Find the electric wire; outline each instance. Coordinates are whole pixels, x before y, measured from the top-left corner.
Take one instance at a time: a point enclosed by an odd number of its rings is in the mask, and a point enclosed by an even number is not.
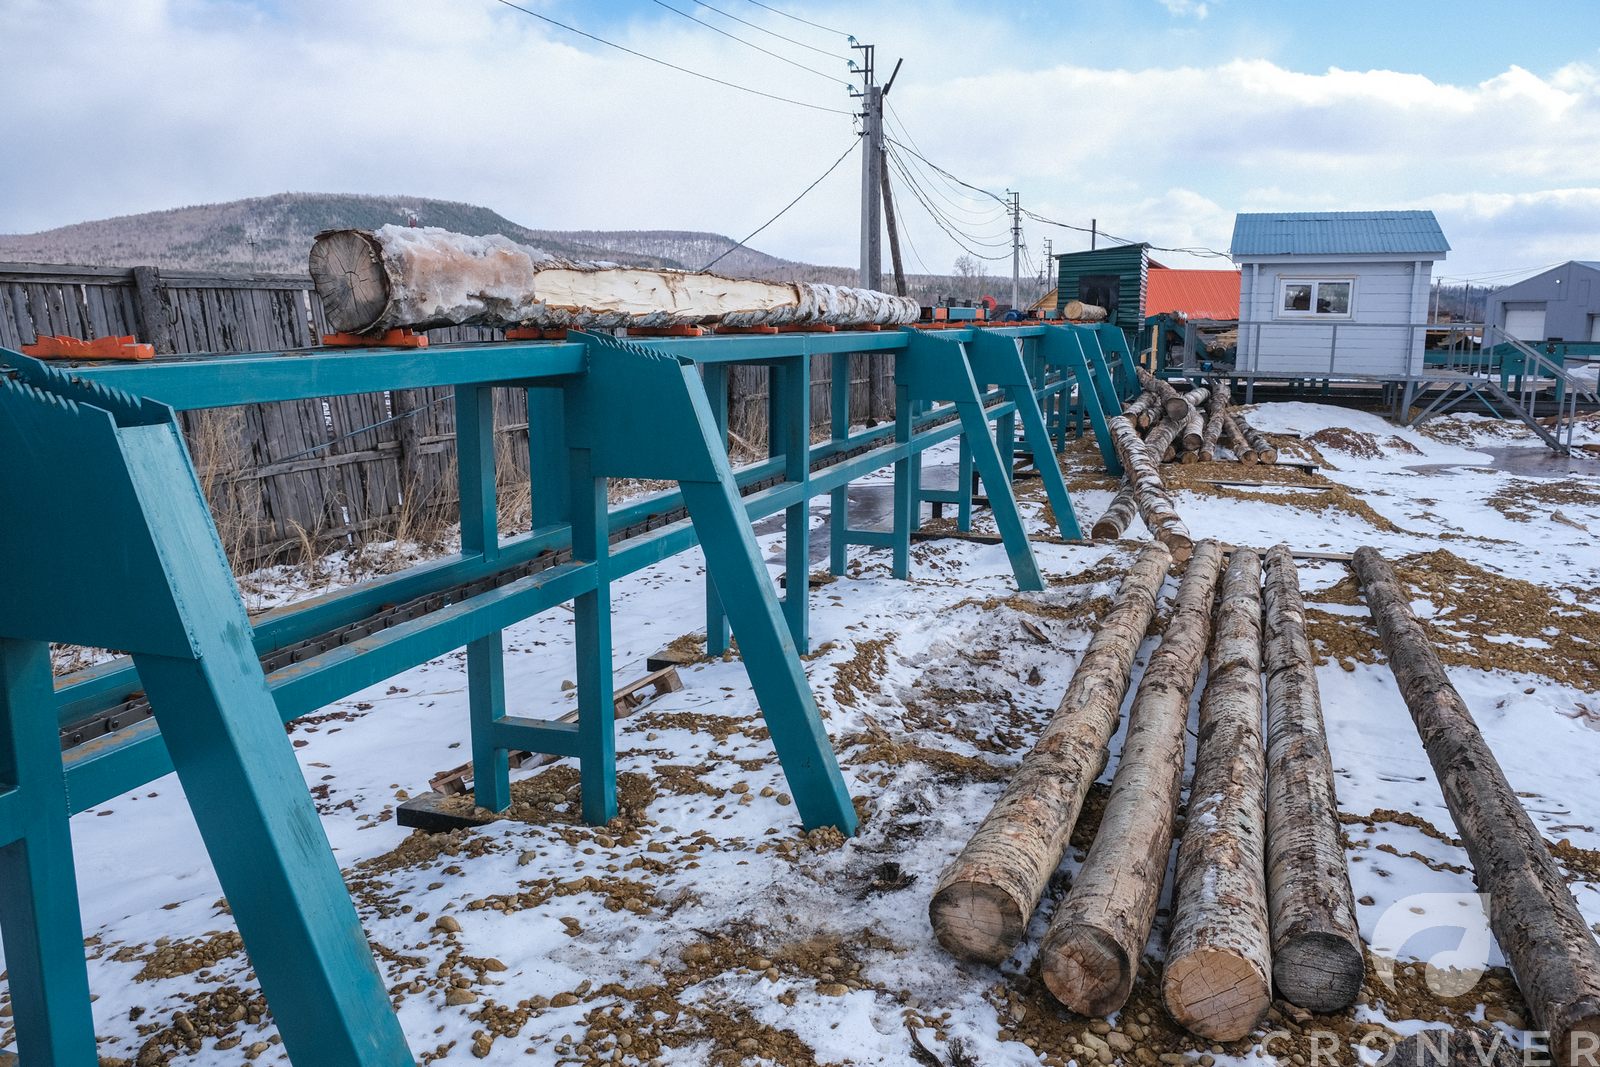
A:
[[[693,0],[697,5],[765,34],[828,57],[848,62],[849,58],[838,53],[829,51],[766,28],[758,24],[739,17],[701,0]]]
[[[1007,255],[988,255],[973,248],[963,239],[963,235],[952,229],[928,201],[916,182],[895,155],[886,153],[885,157],[900,174],[916,200],[934,223],[959,247],[968,254],[978,259],[995,262],[1005,259]]]
[[[771,5],[755,0],[746,0],[751,4],[799,23],[805,24],[821,30],[841,36],[850,37],[844,31],[838,30],[789,13]]]
[[[929,194],[904,161],[892,149],[885,155],[898,164],[900,172],[909,184],[920,194],[919,198],[929,212],[937,215],[947,231],[954,230],[959,231],[970,243],[991,248],[1010,248],[1009,225],[1005,230],[994,233],[976,234],[969,228],[940,209],[929,198]]]
[[[701,19],[691,13],[672,6],[663,0],[652,0],[657,6],[683,17],[734,41],[801,70],[811,73],[840,85],[849,86],[848,82],[810,66],[803,64],[749,41]]]
[[[859,139],[853,139],[847,148],[823,173],[773,216],[739,241],[725,250],[699,270],[703,273],[708,271],[725,257],[740,248],[780,218],[825,179],[855,150],[859,143]]]
[[[573,34],[664,67],[717,84],[757,96],[821,112],[851,116],[853,112],[818,104],[809,103],[722,79],[636,50],[579,29],[509,0],[494,0],[499,4],[535,18]]]

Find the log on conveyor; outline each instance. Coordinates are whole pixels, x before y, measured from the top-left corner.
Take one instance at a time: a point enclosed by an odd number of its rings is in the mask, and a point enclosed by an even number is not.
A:
[[[1417,729],[1471,863],[1479,890],[1487,895],[1491,927],[1539,1027],[1551,1033],[1550,1049],[1557,1064],[1600,1064],[1600,950],[1555,861],[1443,667],[1410,606],[1411,597],[1388,562],[1373,548],[1363,547],[1355,552],[1353,563],[1392,670]]]
[[[1097,322],[1107,320],[1107,311],[1104,307],[1086,303],[1080,300],[1069,300],[1063,305],[1062,314],[1064,319],[1076,321]]]
[[[1125,481],[1103,514],[1096,520],[1091,529],[1091,538],[1096,539],[1116,539],[1121,537],[1136,515],[1137,511],[1131,484]]]
[[[1193,542],[1164,487],[1155,460],[1127,417],[1117,416],[1110,420],[1110,428],[1118,457],[1122,464],[1142,520],[1157,540],[1166,545],[1177,562],[1185,562],[1193,552]]]
[[[1247,464],[1255,464],[1259,461],[1256,454],[1251,448],[1243,430],[1240,426],[1240,420],[1236,414],[1230,410],[1223,414],[1223,435],[1228,445],[1240,462]]]
[[[395,328],[421,329],[449,325],[604,329],[620,327],[653,328],[714,323],[736,327],[802,325],[886,325],[914,322],[920,311],[915,300],[869,290],[822,284],[733,279],[713,274],[619,267],[614,264],[570,261],[495,235],[469,236],[438,228],[385,226],[373,231],[352,229],[326,231],[318,235],[310,253],[310,273],[333,330],[370,335]]]
[[[1224,423],[1224,417],[1229,405],[1228,389],[1225,383],[1219,381],[1212,386],[1206,422],[1203,428],[1199,456],[1202,461],[1211,462],[1215,460],[1217,447]]]
[[[1134,658],[1152,618],[1172,557],[1162,545],[1152,544],[1143,548],[1123,579],[1110,610],[1084,652],[1058,708],[1001,797],[937,885],[928,910],[938,941],[957,956],[992,963],[1003,961],[1019,943],[1051,874],[1060,865],[1089,788],[1108,762],[1107,745],[1117,728]]]
[[[1364,959],[1341,834],[1331,760],[1294,561],[1287,545],[1277,545],[1266,554],[1264,612],[1267,710],[1267,876],[1271,921],[1273,978],[1281,997],[1314,1012],[1338,1012],[1354,1001],[1364,979]]]
[[[1276,449],[1267,438],[1253,427],[1241,416],[1236,416],[1237,423],[1250,449],[1256,457],[1256,461],[1265,464],[1276,463],[1278,454]]]
[[[1233,1041],[1252,1031],[1271,1003],[1271,972],[1264,860],[1264,796],[1265,764],[1261,728],[1260,638],[1261,634],[1260,561],[1254,550],[1235,549],[1223,580],[1199,717],[1197,750],[1184,831],[1177,857],[1173,920],[1162,984],[1164,1001],[1175,1020],[1193,1032],[1214,1041]]]
[[[1081,1015],[1102,1016],[1120,1009],[1127,1000],[1152,926],[1171,845],[1185,752],[1185,730],[1191,698],[1210,633],[1212,604],[1221,562],[1220,546],[1213,540],[1198,545],[1180,585],[1173,617],[1139,684],[1129,715],[1126,739],[1097,834],[1077,877],[1053,916],[1040,948],[1040,968],[1045,983],[1059,1002]]]

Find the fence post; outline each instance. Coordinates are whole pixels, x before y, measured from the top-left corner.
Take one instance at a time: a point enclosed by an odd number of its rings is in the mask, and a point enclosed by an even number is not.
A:
[[[143,335],[140,339],[152,344],[157,353],[170,354],[176,351],[171,320],[163,295],[159,271],[155,266],[136,266],[131,269],[135,302],[143,329]]]

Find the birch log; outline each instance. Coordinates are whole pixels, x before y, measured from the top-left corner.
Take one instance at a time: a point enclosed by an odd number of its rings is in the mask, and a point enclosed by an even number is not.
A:
[[[1190,407],[1185,415],[1181,437],[1182,446],[1186,455],[1198,453],[1202,442],[1205,417],[1198,408]]]
[[[1261,731],[1260,562],[1256,552],[1242,548],[1234,551],[1222,584],[1205,688],[1200,705],[1197,752],[1183,836],[1177,858],[1173,922],[1163,977],[1163,996],[1169,1011],[1179,1023],[1195,1033],[1215,1041],[1233,1041],[1252,1031],[1271,1004],[1271,973],[1264,859],[1264,756]]]
[[[1223,415],[1223,434],[1239,461],[1246,464],[1255,464],[1259,459],[1251,448],[1237,417],[1231,410]]]
[[[1410,596],[1387,561],[1370,546],[1355,552],[1353,564],[1392,670],[1416,726],[1472,865],[1479,890],[1488,895],[1491,927],[1537,1023],[1551,1034],[1550,1048],[1557,1064],[1600,1064],[1600,950],[1559,869],[1502,770],[1410,608]]]
[[[1131,484],[1125,481],[1104,513],[1094,523],[1091,530],[1091,537],[1095,539],[1115,539],[1121,537],[1137,513]]]
[[[734,279],[711,274],[620,267],[614,264],[569,261],[496,235],[468,236],[433,227],[384,226],[374,231],[347,229],[319,233],[310,253],[310,273],[333,330],[371,334],[389,329],[463,325],[569,328],[662,327],[711,323],[733,326],[824,324],[839,325],[899,324],[914,321],[920,312],[916,301],[870,290],[820,284]]]
[[[1267,680],[1267,873],[1271,918],[1273,977],[1281,997],[1297,1005],[1318,1012],[1340,1011],[1354,1001],[1364,977],[1364,960],[1340,829],[1332,768],[1294,561],[1287,546],[1280,544],[1267,552],[1265,570],[1265,649]]]
[[[1142,388],[1155,394],[1160,406],[1165,409],[1168,402],[1179,395],[1175,389],[1166,380],[1159,377],[1142,368],[1138,368],[1136,374]]]
[[[1107,310],[1099,306],[1086,303],[1079,300],[1070,300],[1065,303],[1062,312],[1063,318],[1070,320],[1095,322],[1104,321],[1107,317]]]
[[[1250,449],[1260,463],[1276,463],[1278,454],[1276,449],[1267,438],[1248,423],[1242,416],[1238,416],[1236,420]]]
[[[1126,739],[1098,832],[1076,880],[1053,916],[1040,948],[1041,976],[1053,995],[1068,1008],[1083,1015],[1100,1016],[1119,1010],[1128,998],[1151,929],[1168,859],[1183,768],[1188,710],[1210,631],[1212,605],[1222,554],[1215,540],[1198,545],[1180,585],[1173,617],[1139,684],[1130,713]]]
[[[1224,424],[1224,417],[1228,408],[1229,400],[1227,386],[1220,381],[1213,386],[1210,398],[1207,418],[1203,428],[1199,459],[1210,463],[1215,460],[1218,443]]]
[[[1110,420],[1110,428],[1116,450],[1132,490],[1141,518],[1156,539],[1167,546],[1176,562],[1185,562],[1193,552],[1193,542],[1184,524],[1178,516],[1164,487],[1152,455],[1138,436],[1132,424],[1126,417],[1116,416]]]
[[[1182,420],[1187,418],[1189,413],[1205,402],[1209,396],[1209,388],[1203,386],[1176,393],[1163,401],[1166,417]]]
[[[1126,405],[1122,413],[1134,421],[1140,429],[1149,428],[1161,411],[1159,400],[1153,392],[1146,389]]]
[[[1157,598],[1171,563],[1170,553],[1158,543],[1143,548],[1123,579],[1110,610],[1084,652],[1058,708],[997,803],[942,878],[929,905],[930,920],[939,942],[957,956],[996,964],[1005,959],[1020,940],[1050,876],[1061,862],[1088,790],[1107,762],[1107,746],[1117,727],[1133,660],[1154,614]]]

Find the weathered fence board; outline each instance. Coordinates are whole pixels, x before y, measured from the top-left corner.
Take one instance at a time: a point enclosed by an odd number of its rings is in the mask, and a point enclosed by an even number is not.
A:
[[[454,519],[457,501],[452,390],[433,388],[248,406],[236,409],[182,413],[180,420],[226,547],[237,567],[297,556],[306,544],[322,549],[360,542],[429,535]],[[270,351],[312,346],[329,330],[320,301],[307,276],[231,275],[138,268],[0,264],[0,347],[20,348],[45,333],[92,338],[130,334],[173,353]],[[527,526],[528,435],[525,390],[497,388],[494,405],[504,524]],[[764,453],[767,445],[768,370],[763,367],[733,366],[729,375],[729,425],[737,443]],[[859,353],[850,358],[850,417],[853,423],[887,415],[892,405],[892,377],[885,379],[883,361]],[[812,360],[812,423],[824,428],[830,416],[831,358],[819,355]],[[503,330],[453,326],[427,332],[431,343],[502,340]]]

